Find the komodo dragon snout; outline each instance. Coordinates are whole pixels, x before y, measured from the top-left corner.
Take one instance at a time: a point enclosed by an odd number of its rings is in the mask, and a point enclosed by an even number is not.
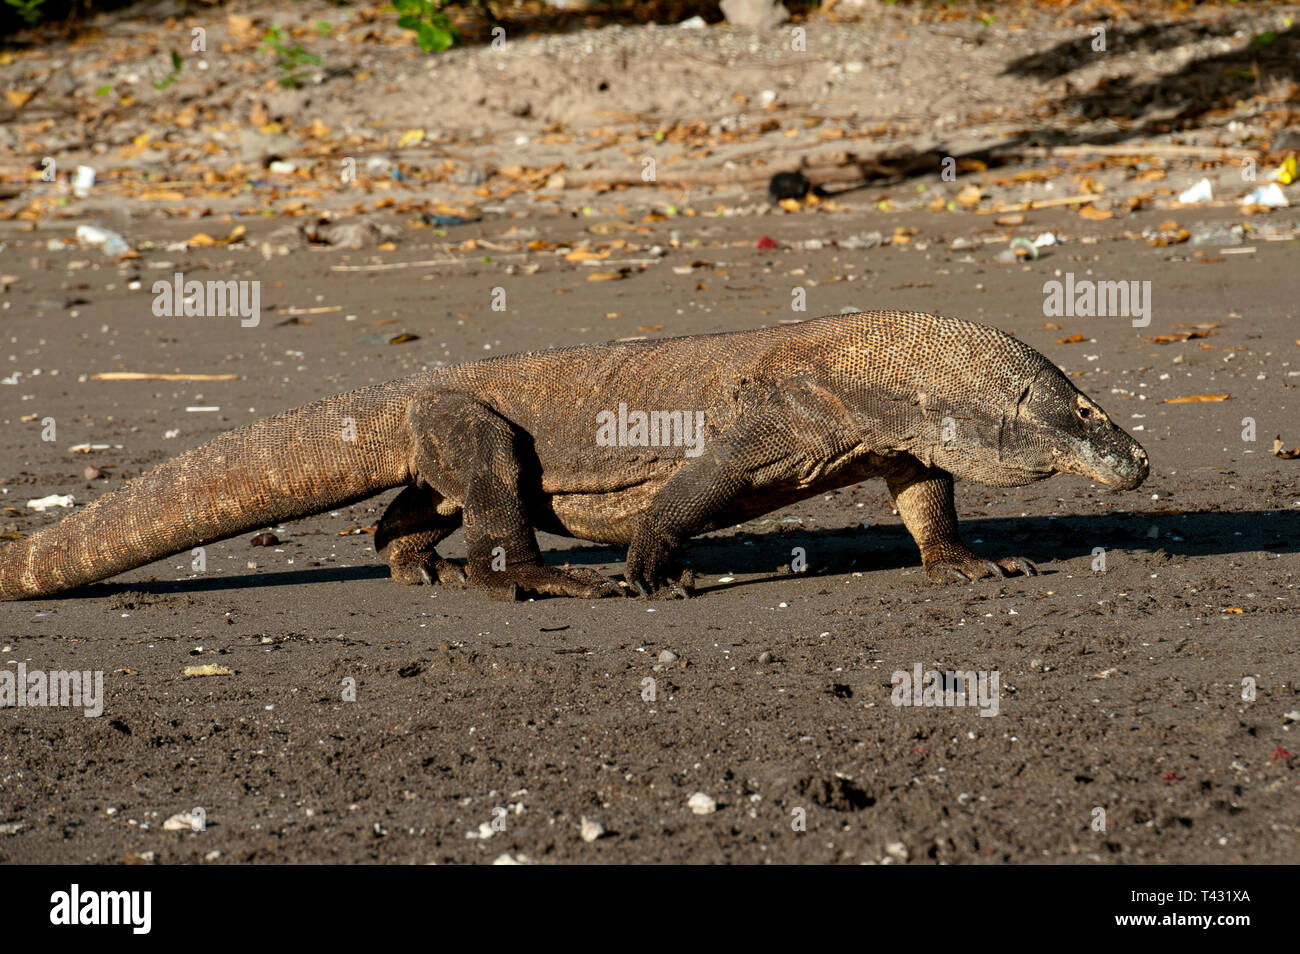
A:
[[[1140,444],[1111,420],[1104,410],[1079,390],[1054,367],[1038,375],[1030,386],[1028,398],[1022,405],[1021,413],[1040,433],[1037,445],[1049,451],[1052,471],[1083,476],[1116,490],[1130,490],[1140,485],[1149,474],[1148,455]]]

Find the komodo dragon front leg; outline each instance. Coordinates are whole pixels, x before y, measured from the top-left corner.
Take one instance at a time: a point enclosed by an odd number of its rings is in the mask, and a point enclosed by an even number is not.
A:
[[[707,440],[700,456],[686,462],[656,495],[640,518],[627,553],[626,577],[630,586],[644,598],[688,597],[689,572],[681,575],[675,556],[688,538],[774,510],[810,494],[805,490],[819,479],[830,462],[843,461],[854,449],[847,411],[839,400],[826,389],[810,381],[784,381],[781,388],[749,396],[749,408],[740,415],[740,422]]]
[[[433,552],[433,544],[456,528],[451,516],[460,500],[458,523],[463,520],[468,554],[467,567],[469,581],[499,598],[515,600],[535,595],[593,598],[622,595],[619,587],[593,571],[560,569],[544,565],[525,500],[540,490],[540,477],[525,465],[531,453],[525,437],[516,426],[483,403],[457,391],[422,394],[409,413],[415,451],[411,467],[416,483],[412,495],[398,510],[378,545],[388,544],[390,567],[396,558],[395,578],[410,577],[412,564],[420,576],[454,577],[454,567]]]
[[[1015,572],[1035,576],[1039,571],[1033,563],[1022,557],[1008,557],[993,561],[982,558],[969,549],[959,534],[954,499],[953,477],[942,469],[927,468],[912,457],[885,475],[888,489],[904,524],[919,547],[924,568],[931,580],[938,583],[1004,576]]]

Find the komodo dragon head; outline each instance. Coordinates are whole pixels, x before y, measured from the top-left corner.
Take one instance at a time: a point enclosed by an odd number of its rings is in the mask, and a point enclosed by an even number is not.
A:
[[[991,405],[988,410],[998,413],[997,421],[985,418],[998,434],[998,455],[993,465],[998,477],[1005,475],[1012,486],[1060,473],[1077,474],[1117,490],[1130,490],[1142,484],[1149,472],[1148,455],[1139,443],[1110,419],[1106,412],[1073,385],[1059,369],[1035,352],[1044,364],[1018,394],[1000,393],[1000,405]],[[985,471],[982,482],[1005,486],[1004,481],[991,479]],[[978,462],[987,471],[988,459]]]
[[[864,402],[873,425],[886,433],[894,446],[958,478],[996,486],[1020,486],[1060,473],[1078,474],[1120,491],[1136,488],[1149,475],[1147,452],[1069,380],[1054,363],[1019,340],[996,329],[959,320],[909,313],[866,314],[854,347],[837,353],[839,368],[861,367],[864,354],[887,399],[881,402],[868,390]]]

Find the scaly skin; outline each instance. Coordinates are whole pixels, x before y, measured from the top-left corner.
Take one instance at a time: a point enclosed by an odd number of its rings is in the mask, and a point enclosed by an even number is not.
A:
[[[883,477],[931,579],[939,582],[1037,570],[1024,558],[982,559],[960,539],[953,499],[953,478],[1012,487],[1068,471],[1123,490],[1137,487],[1149,472],[1145,451],[1043,356],[1001,331],[957,320],[911,313],[880,312],[819,318],[793,326],[511,355],[422,374],[315,402],[226,434],[161,466],[33,536],[0,549],[0,599],[48,595],[105,578],[185,550],[282,521],[315,514],[403,485],[376,532],[376,547],[400,583],[472,583],[503,599],[532,594],[593,598],[622,592],[596,573],[548,567],[541,560],[534,529],[627,546],[627,581],[643,597],[684,596],[688,587],[676,558],[686,539],[870,477]],[[596,416],[622,403],[632,410],[704,412],[703,442],[697,455],[680,446],[600,446]],[[435,544],[463,525],[469,549],[466,569],[437,555]]]

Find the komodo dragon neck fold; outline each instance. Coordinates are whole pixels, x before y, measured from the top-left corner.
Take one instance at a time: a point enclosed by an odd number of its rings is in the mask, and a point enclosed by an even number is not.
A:
[[[54,525],[0,550],[0,599],[34,598],[91,583],[182,551],[272,524],[327,511],[402,485],[377,527],[375,547],[401,583],[472,583],[504,599],[527,595],[606,596],[624,591],[597,573],[548,567],[540,557],[535,528],[627,546],[627,586],[645,597],[684,595],[690,582],[676,560],[684,541],[832,488],[882,476],[933,581],[1037,571],[1023,558],[982,559],[958,535],[953,479],[1016,487],[1058,473],[1075,473],[1118,489],[1136,488],[1149,472],[1145,451],[1043,356],[1001,331],[963,321],[915,313],[873,312],[815,319],[793,326],[631,343],[575,347],[501,357],[405,378],[318,401],[230,432],[171,460]],[[463,525],[469,553],[465,568],[438,555],[436,544]]]

